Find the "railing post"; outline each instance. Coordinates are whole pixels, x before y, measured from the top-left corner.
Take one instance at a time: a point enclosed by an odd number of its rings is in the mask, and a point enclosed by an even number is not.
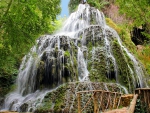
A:
[[[78,113],[81,113],[81,108],[80,99],[81,101],[80,93],[77,93],[78,99]]]
[[[100,100],[101,104],[100,103],[102,110],[102,112],[104,112],[103,101],[103,99],[104,91],[101,92],[101,96]]]
[[[117,107],[116,104],[116,95],[117,95],[115,91],[115,94],[113,102],[113,109]]]
[[[98,113],[98,103],[97,100],[98,102],[97,97],[97,92],[94,92],[93,98],[94,108],[94,113]]]

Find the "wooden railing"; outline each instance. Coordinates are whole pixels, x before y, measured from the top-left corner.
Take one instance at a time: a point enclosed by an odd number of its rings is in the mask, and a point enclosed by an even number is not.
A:
[[[78,113],[81,113],[85,111],[88,107],[88,105],[92,103],[94,105],[89,105],[93,107],[94,107],[94,113],[99,113],[100,111],[104,112],[104,111],[109,109],[109,110],[118,108],[119,104],[120,104],[121,96],[122,94],[117,92],[113,92],[101,90],[90,90],[88,91],[81,91],[77,92],[78,100]],[[87,101],[86,102],[84,105],[80,102],[84,99],[81,98],[86,97],[85,95],[91,95],[89,96],[88,97],[88,99],[86,98]],[[83,97],[81,97],[82,95]]]
[[[140,95],[137,97],[140,99],[141,103],[142,106],[146,107],[147,111],[147,113],[150,113],[150,88],[139,88],[135,90],[135,94],[136,94]]]

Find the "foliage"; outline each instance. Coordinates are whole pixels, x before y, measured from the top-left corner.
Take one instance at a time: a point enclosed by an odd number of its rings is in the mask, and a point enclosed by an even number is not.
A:
[[[26,54],[26,52],[30,50],[28,49],[34,44],[36,37],[37,39],[39,35],[47,33],[53,33],[54,30],[60,26],[60,21],[56,21],[56,17],[60,12],[60,0],[0,0],[0,76],[8,78],[7,77],[7,76],[16,75],[17,71],[16,71],[19,66],[19,64],[21,61],[22,56]]]
[[[106,23],[111,27],[116,30],[123,42],[123,43],[130,51],[135,52],[135,48],[136,50],[135,46],[131,40],[130,35],[128,28],[127,29],[125,25],[118,25],[113,22],[110,18],[106,18]]]
[[[87,0],[87,2],[89,5],[98,9],[101,9],[106,5],[110,3],[105,0]],[[68,7],[69,5],[69,11],[70,13],[74,12],[77,8],[78,4],[82,3],[83,0],[70,0]]]
[[[150,65],[150,47],[148,45],[144,47],[142,51],[137,51],[137,55],[139,59],[144,65],[145,68],[149,75],[150,75],[150,67],[149,69]]]
[[[54,29],[53,32],[57,32],[58,29],[59,31],[62,27],[65,20],[66,21],[67,18],[65,17],[61,18],[63,17],[58,17],[58,19],[54,21],[53,28]]]
[[[147,113],[147,110],[145,109],[149,108],[145,105],[144,106],[141,100],[142,99],[137,99],[134,113]]]
[[[110,18],[106,18],[106,21],[108,25],[117,31],[117,33],[120,33],[121,32],[121,28],[118,27]]]
[[[80,0],[70,0],[69,4],[68,5],[69,9],[69,13],[71,13],[75,11],[77,7],[80,2]]]
[[[150,31],[150,11],[149,13],[150,5],[150,1],[148,0],[137,0],[139,1],[135,0],[117,0],[118,6],[119,4],[120,12],[121,14],[125,14],[125,16],[131,21],[127,24],[130,25],[131,28],[136,27],[138,27],[143,26],[145,30],[145,33],[143,34],[149,35]],[[150,37],[150,36],[146,36],[149,37]]]
[[[145,29],[145,32],[143,32],[143,35],[150,39],[150,21],[149,19],[150,15],[149,10],[150,6],[149,4],[150,2],[147,0],[142,1],[130,0],[116,0],[118,4],[120,12],[124,17],[124,21],[125,19],[127,23],[123,22],[122,21],[122,25],[118,25],[117,26],[117,27],[113,24],[112,23],[109,19],[106,19],[107,23],[117,31],[118,31],[118,26],[119,26],[120,30],[119,31],[121,32],[118,32],[123,42],[129,50],[135,54],[138,59],[142,62],[145,68],[148,73],[149,76],[150,74],[150,68],[149,70],[150,64],[150,51],[148,43],[150,42],[145,42],[145,44],[147,44],[142,51],[137,51],[134,45],[131,40],[130,32],[133,28],[134,27],[139,27],[143,26],[143,29]]]
[[[58,113],[62,112],[62,110],[65,106],[64,107],[65,92],[67,90],[67,86],[66,88],[67,85],[62,85],[58,87],[57,90],[52,91],[54,92],[47,93],[42,102],[43,104],[42,103],[34,113],[46,113],[51,112]]]
[[[104,6],[109,4],[110,3],[105,0],[89,0],[88,2],[90,5],[91,6],[96,8],[100,10],[100,9],[104,8]]]

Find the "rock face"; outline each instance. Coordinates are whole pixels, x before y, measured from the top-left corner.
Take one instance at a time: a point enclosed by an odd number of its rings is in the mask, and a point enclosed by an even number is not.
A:
[[[113,29],[106,25],[105,20],[103,13],[92,7],[87,4],[81,4],[76,12],[72,13],[64,25],[64,26],[60,32],[53,35],[46,35],[41,37],[37,40],[37,44],[32,48],[29,54],[25,56],[22,63],[20,67],[17,83],[18,87],[16,91],[10,94],[5,100],[4,109],[23,112],[25,111],[48,112],[54,112],[56,113],[61,111],[73,113],[76,112],[77,107],[75,103],[76,103],[76,97],[75,93],[78,91],[100,89],[113,91],[113,87],[120,87],[119,92],[127,93],[128,91],[132,92],[134,88],[139,87],[144,87],[146,84],[143,78],[145,74],[141,65],[131,53],[126,49],[118,35]],[[103,85],[99,82],[112,82],[110,88],[105,87],[108,85]],[[100,84],[95,88],[95,83]],[[93,110],[91,104],[91,108],[88,111]],[[79,80],[82,83],[78,83]],[[70,84],[64,85],[66,83]],[[83,87],[81,86],[87,84]],[[71,91],[71,93],[67,93]],[[37,108],[41,108],[37,110]]]

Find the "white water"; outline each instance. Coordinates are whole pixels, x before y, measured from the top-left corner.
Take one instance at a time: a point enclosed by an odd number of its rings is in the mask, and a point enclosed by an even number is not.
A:
[[[90,7],[88,4],[82,5],[84,4],[80,4],[77,11],[71,14],[70,16],[65,23],[63,28],[62,29],[59,33],[52,35],[54,36],[47,35],[37,40],[38,48],[35,46],[32,48],[30,53],[24,57],[21,65],[19,71],[17,82],[17,87],[16,91],[15,91],[6,97],[3,109],[9,110],[20,111],[20,106],[26,103],[28,104],[27,111],[34,111],[41,103],[45,95],[49,92],[51,92],[51,90],[45,90],[41,91],[39,90],[35,91],[36,89],[36,83],[37,67],[44,53],[46,55],[47,59],[49,59],[54,62],[54,56],[53,54],[55,50],[53,49],[57,48],[58,50],[58,54],[57,52],[58,57],[59,65],[62,65],[58,73],[58,77],[57,86],[61,85],[61,80],[64,75],[64,73],[62,73],[64,69],[64,51],[61,47],[61,37],[64,36],[66,37],[62,40],[67,43],[70,48],[70,40],[73,39],[76,41],[74,42],[78,49],[77,60],[78,58],[78,67],[79,81],[83,82],[84,81],[90,81],[89,77],[89,73],[87,67],[87,62],[83,52],[85,47],[86,41],[86,35],[84,31],[85,29],[90,27],[90,17],[91,13],[96,15],[96,21],[95,25],[102,27],[102,32],[104,36],[105,42],[105,44],[106,56],[112,60],[114,67],[116,79],[116,82],[118,82],[117,77],[118,75],[117,70],[118,70],[117,66],[116,61],[112,53],[110,43],[105,30],[108,29],[105,20],[103,13],[102,13],[97,10],[92,11],[94,12],[90,12]],[[128,51],[122,44],[118,35],[116,34],[115,34],[122,49],[125,50],[128,55],[132,61],[133,61],[135,70],[136,70],[137,77],[136,79],[133,74],[133,79],[134,83],[137,79],[140,86],[142,87],[143,85],[142,78],[144,74],[138,63],[132,54],[128,52]],[[77,46],[78,41],[79,37],[79,32],[82,32],[81,47]],[[93,47],[92,52],[93,56],[95,55],[95,47]],[[122,88],[126,91],[124,92],[128,93],[126,89],[123,86]],[[93,37],[90,37],[94,39],[94,30],[93,33]],[[109,63],[108,61],[107,66],[109,69]],[[129,66],[130,70],[132,71],[131,67]],[[45,62],[49,63],[49,60]],[[71,60],[71,64],[73,65],[73,63]],[[107,86],[105,90],[108,90]],[[92,61],[94,58],[94,56],[93,58],[92,56]]]
[[[117,77],[118,75],[117,69],[118,71],[116,61],[113,55],[111,50],[111,46],[107,36],[106,35],[105,26],[107,25],[104,25],[104,30],[103,31],[105,42],[106,53],[107,59],[110,58],[111,58],[114,66],[115,76],[117,82],[118,82],[117,78],[119,77]],[[107,60],[107,68],[108,66],[109,68],[110,64]],[[109,74],[108,72],[108,76],[109,78]]]
[[[86,63],[84,58],[83,53],[80,49],[79,47],[78,49],[78,70],[80,77],[79,75],[79,80],[82,81],[88,81],[89,80],[88,76],[89,72],[88,72]]]
[[[25,110],[30,112],[33,111],[39,107],[41,105],[42,101],[47,93],[54,91],[52,90],[45,90],[41,91],[37,90],[36,92],[28,94],[29,95],[23,96],[20,94],[16,92],[12,93],[8,96],[6,97],[4,106],[2,107],[5,107],[1,110],[3,111],[11,109],[11,111],[20,111],[20,108],[23,103],[27,103],[28,105],[27,110]],[[54,90],[56,90],[55,88]]]

